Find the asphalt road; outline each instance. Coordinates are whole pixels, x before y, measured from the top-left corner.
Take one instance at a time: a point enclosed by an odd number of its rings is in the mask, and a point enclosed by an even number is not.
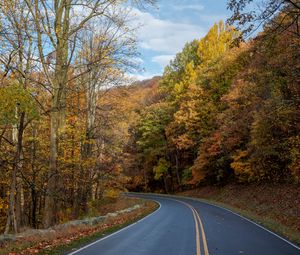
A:
[[[156,201],[160,203],[160,208],[154,213],[140,221],[124,229],[97,241],[70,254],[83,255],[232,255],[236,254],[255,255],[300,255],[300,248],[250,221],[222,208],[218,207],[194,200],[171,197],[164,197],[149,195],[138,195]]]

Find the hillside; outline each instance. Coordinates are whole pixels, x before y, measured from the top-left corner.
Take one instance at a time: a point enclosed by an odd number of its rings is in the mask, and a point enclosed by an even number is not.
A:
[[[236,47],[230,47],[236,36],[236,32],[220,22],[214,25],[204,38],[187,43],[184,48],[166,68],[157,88],[154,88],[150,103],[142,106],[138,112],[137,122],[131,125],[131,141],[128,152],[134,159],[132,164],[123,169],[134,169],[134,177],[128,188],[135,190],[172,192],[201,185],[225,185],[229,183],[299,183],[299,130],[299,100],[300,96],[298,71],[299,63],[299,40],[287,32],[274,36],[270,27],[255,38]]]
[[[0,4],[0,235],[0,245],[9,249],[13,242],[5,242],[21,233],[50,231],[56,226],[98,217],[107,206],[110,213],[126,200],[122,196],[126,191],[167,194],[184,194],[210,200],[240,211],[297,242],[299,237],[300,144],[300,0],[285,1],[259,0],[218,0],[218,8],[210,1],[184,1],[175,5],[172,1],[146,0],[123,1],[109,0],[102,1],[50,0],[2,0]],[[144,243],[153,245],[143,254],[151,254],[157,247],[168,248],[162,240],[167,240],[167,230],[174,225],[187,231],[186,247],[193,255],[195,243],[187,245],[188,241],[196,239],[197,254],[201,254],[200,237],[205,244],[204,227],[213,243],[206,244],[213,248],[223,247],[230,238],[225,234],[212,232],[220,226],[230,229],[230,218],[234,216],[235,238],[240,226],[247,234],[254,226],[244,225],[239,218],[222,209],[212,209],[213,213],[200,201],[185,203],[185,198],[178,202],[161,200],[164,209],[136,228],[145,236],[150,232],[151,223],[165,222],[157,228],[156,237],[165,236],[160,240],[148,237]],[[298,248],[281,239],[273,239],[256,226],[254,233],[261,233],[261,240],[254,234],[249,236],[255,245],[262,244],[269,252],[279,246],[286,251]],[[152,204],[141,208],[137,215],[116,225],[123,226],[158,207]],[[230,254],[242,243],[250,254],[256,254],[245,238],[235,241],[226,254]],[[162,73],[152,78],[132,83],[131,76],[142,77]],[[215,225],[218,212],[227,218],[219,226]],[[134,245],[138,236],[128,230],[130,243]],[[176,233],[172,233],[172,240],[177,246],[182,241]],[[213,19],[228,15],[229,10],[232,16],[226,21]],[[171,216],[169,221],[164,221],[162,211]],[[194,221],[196,232],[186,226]],[[201,216],[206,219],[208,225],[202,226]],[[266,240],[273,240],[278,246],[273,246]],[[105,227],[103,222],[93,230]],[[178,222],[177,217],[183,217],[186,221]],[[172,205],[179,209],[172,214]],[[184,206],[193,212],[187,215]],[[127,207],[134,207],[135,199]],[[124,244],[121,235],[118,243]],[[182,251],[174,248],[174,254]],[[257,1],[259,8],[253,8]],[[139,22],[145,22],[145,29]]]

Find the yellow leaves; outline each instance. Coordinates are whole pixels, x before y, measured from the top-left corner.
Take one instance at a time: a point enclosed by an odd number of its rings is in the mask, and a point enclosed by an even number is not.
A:
[[[225,25],[223,21],[221,21],[217,24],[216,22],[214,25],[203,39],[200,40],[199,45],[198,51],[198,55],[202,61],[202,65],[207,65],[210,61],[214,61],[230,48],[233,41],[238,35],[237,31],[231,27]]]
[[[185,66],[184,73],[182,77],[180,82],[176,83],[174,86],[173,92],[172,92],[177,100],[180,100],[181,96],[190,89],[195,88],[195,82],[198,75],[195,68],[194,64],[191,62]]]
[[[240,180],[241,181],[249,181],[254,175],[254,173],[252,169],[251,164],[247,161],[249,152],[247,151],[240,151],[235,155],[233,156],[233,160],[234,160],[230,165],[233,170]]]
[[[180,83],[175,84],[174,89],[174,93],[177,95],[179,95],[183,93],[184,91],[184,85],[185,87],[184,83],[180,82]]]
[[[4,201],[4,200],[0,198],[0,210],[6,209],[7,207],[7,206]]]
[[[290,136],[289,140],[291,161],[289,168],[291,172],[294,177],[296,183],[300,183],[300,136],[298,135],[295,136],[291,137]]]
[[[120,195],[120,191],[116,189],[111,188],[109,189],[108,189],[104,192],[103,196],[106,198],[118,198]]]
[[[194,63],[190,62],[190,64],[189,62],[185,68],[184,77],[184,81],[192,83],[193,81],[194,83],[196,79],[198,74],[197,73],[195,68]]]
[[[156,165],[153,169],[153,173],[155,174],[154,178],[155,180],[159,180],[162,177],[166,175],[167,175],[169,167],[170,167],[170,164],[166,159],[162,158],[158,161],[157,167]]]
[[[187,135],[189,134],[184,134],[179,136],[175,139],[173,139],[174,143],[175,143],[177,148],[181,150],[186,150],[190,148],[195,144],[193,140],[194,139],[192,139]]]

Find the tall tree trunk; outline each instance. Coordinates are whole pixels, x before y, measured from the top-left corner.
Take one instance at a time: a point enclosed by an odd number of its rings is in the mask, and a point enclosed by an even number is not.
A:
[[[23,182],[22,178],[21,178],[17,176],[16,196],[16,216],[19,228],[20,226],[21,228],[24,224],[24,195]],[[23,159],[23,156],[21,152],[21,154],[18,169],[22,169],[23,165],[22,163]]]
[[[60,0],[55,7],[55,30],[57,43],[55,52],[56,56],[55,70],[53,83],[54,87],[53,86],[52,109],[50,119],[51,130],[50,133],[50,159],[47,191],[45,199],[44,226],[47,228],[54,225],[58,222],[58,182],[60,182],[59,178],[58,161],[57,163],[58,155],[59,133],[65,126],[66,104],[66,99],[67,79],[69,67],[68,59],[69,51],[69,36],[70,26],[69,28],[71,1],[69,0]]]
[[[168,183],[166,174],[164,174],[163,177],[165,191],[168,195],[169,192]]]
[[[177,148],[176,150],[175,159],[176,165],[175,170],[176,168],[176,172],[177,182],[179,186],[180,191],[181,189],[181,180],[179,170],[179,161],[178,156],[179,154]]]
[[[87,111],[86,116],[86,128],[85,132],[86,134],[84,143],[82,144],[81,155],[82,161],[84,162],[90,159],[94,156],[93,153],[93,149],[94,145],[93,142],[95,138],[94,131],[95,133],[95,121],[96,109],[98,97],[98,92],[96,88],[97,81],[89,78],[88,83],[86,94]],[[93,189],[94,167],[90,165],[88,169],[84,168],[81,169],[78,188],[77,193],[76,206],[73,208],[80,208],[81,213],[87,213],[88,209],[88,205],[87,204],[93,192],[92,189]]]
[[[57,217],[57,187],[58,172],[57,165],[58,149],[57,151],[58,143],[58,139],[59,117],[58,107],[56,103],[58,101],[54,99],[54,103],[52,107],[52,111],[50,119],[51,130],[50,131],[50,161],[48,177],[48,182],[47,189],[45,197],[44,220],[44,227],[47,228],[56,224],[58,220]]]
[[[34,185],[31,189],[31,204],[32,202],[31,209],[31,225],[33,228],[37,228],[37,218],[36,216],[38,203],[37,205],[37,193]]]
[[[10,232],[11,226],[16,234],[19,230],[18,221],[16,213],[16,200],[17,184],[17,180],[18,168],[20,163],[22,151],[23,143],[24,122],[25,120],[25,111],[20,114],[19,126],[13,128],[13,139],[16,145],[15,155],[14,157],[12,173],[12,178],[10,190],[9,203],[8,215],[6,225],[5,232],[6,234]],[[16,108],[16,115],[18,115],[18,111]]]
[[[31,204],[30,211],[31,209],[29,220],[30,223],[33,228],[37,228],[37,221],[36,217],[38,206],[38,200],[36,186],[36,170],[35,166],[36,154],[36,142],[34,138],[32,142],[31,141],[30,158],[31,166],[31,170],[33,174],[32,179],[32,183],[30,187],[31,199]],[[35,125],[33,125],[32,130],[32,137],[35,138],[37,137],[37,129]]]

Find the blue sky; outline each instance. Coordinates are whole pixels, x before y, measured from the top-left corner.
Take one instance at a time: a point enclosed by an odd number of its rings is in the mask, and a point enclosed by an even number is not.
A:
[[[135,10],[138,21],[142,24],[138,34],[139,48],[141,55],[139,61],[145,70],[133,75],[138,79],[146,79],[156,75],[161,75],[164,68],[175,55],[178,52],[182,49],[186,42],[192,41],[194,39],[198,39],[204,36],[212,25],[222,19],[224,20],[231,15],[226,6],[226,0],[157,0],[157,8],[149,8],[141,10]]]

